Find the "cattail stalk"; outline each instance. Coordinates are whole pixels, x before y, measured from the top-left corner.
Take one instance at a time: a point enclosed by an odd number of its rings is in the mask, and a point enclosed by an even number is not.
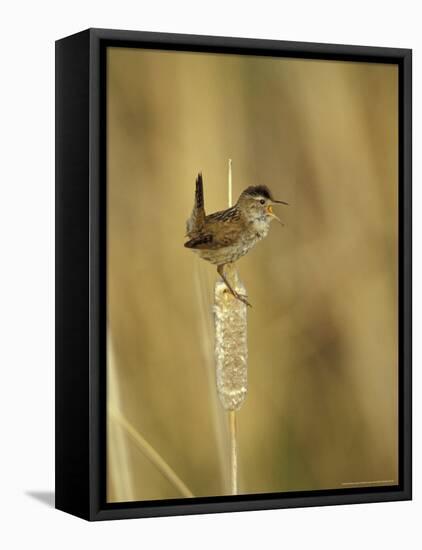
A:
[[[233,203],[232,194],[232,159],[229,159],[228,170],[228,206],[231,207]]]
[[[217,391],[222,406],[228,411],[230,440],[230,462],[231,494],[238,494],[237,440],[236,419],[236,412],[242,406],[247,393],[247,306],[231,294],[223,281],[217,281],[214,288],[215,350]],[[246,294],[245,288],[240,280],[234,264],[226,264],[225,269],[225,275],[233,289],[240,294]],[[229,159],[228,186],[229,207],[232,206],[232,163]]]
[[[237,443],[236,439],[237,437],[236,414],[236,410],[229,410],[228,414],[229,416],[230,435],[231,469],[231,493],[235,496],[238,492],[238,486],[237,463]]]

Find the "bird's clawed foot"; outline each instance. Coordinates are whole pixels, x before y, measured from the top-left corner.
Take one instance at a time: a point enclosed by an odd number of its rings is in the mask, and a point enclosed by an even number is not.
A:
[[[247,306],[252,307],[252,305],[248,302],[247,297],[247,295],[244,295],[236,292],[235,294],[235,298],[236,298],[242,302]]]
[[[252,307],[252,305],[248,302],[247,297],[247,295],[241,294],[237,292],[233,289],[230,287],[226,285],[227,286],[227,290],[231,295],[232,293],[233,297],[237,299],[246,305],[250,307]]]
[[[241,294],[234,290],[234,289],[229,282],[229,281],[225,275],[224,271],[224,267],[225,266],[221,265],[217,267],[218,274],[219,273],[223,280],[226,286],[228,291],[237,299],[246,305],[250,307],[252,307],[252,305],[248,302],[247,297],[247,295]]]

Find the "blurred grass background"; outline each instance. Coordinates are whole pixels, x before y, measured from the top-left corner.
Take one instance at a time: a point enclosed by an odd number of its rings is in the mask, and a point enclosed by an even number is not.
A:
[[[233,158],[234,198],[248,185],[268,184],[275,197],[291,204],[277,209],[287,226],[273,224],[269,236],[237,264],[254,308],[249,311],[249,393],[238,417],[240,493],[248,493],[339,488],[350,482],[397,483],[397,245],[398,102],[397,67],[389,65],[108,48],[108,400],[158,452],[196,496],[228,494],[228,444],[226,418],[217,400],[213,362],[212,299],[216,270],[183,247],[186,220],[192,208],[196,172],[204,173],[206,210],[210,212],[227,207],[227,160]],[[181,495],[109,415],[108,422],[108,501],[118,501],[174,498]]]

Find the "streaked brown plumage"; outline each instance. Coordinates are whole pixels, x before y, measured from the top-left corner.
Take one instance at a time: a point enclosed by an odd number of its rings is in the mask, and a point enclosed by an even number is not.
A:
[[[193,249],[202,258],[216,265],[218,271],[230,291],[236,298],[249,305],[246,297],[237,293],[229,283],[224,273],[224,266],[229,263],[233,263],[248,252],[257,242],[265,237],[268,233],[271,221],[275,219],[282,223],[272,210],[272,206],[277,203],[286,204],[286,202],[274,200],[267,186],[251,186],[244,190],[233,207],[209,215],[205,214],[202,173],[196,179],[195,199],[192,213],[187,222],[187,235],[189,239],[184,246]]]

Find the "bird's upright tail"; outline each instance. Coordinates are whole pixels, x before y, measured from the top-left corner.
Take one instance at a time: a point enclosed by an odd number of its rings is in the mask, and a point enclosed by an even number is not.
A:
[[[194,206],[197,210],[204,209],[204,199],[203,186],[203,182],[202,173],[199,173],[196,180],[195,197],[195,202]]]
[[[195,232],[199,232],[203,227],[205,220],[204,196],[203,187],[203,182],[202,173],[199,173],[196,179],[195,193],[194,204],[191,216],[187,223],[187,233],[190,234]]]

